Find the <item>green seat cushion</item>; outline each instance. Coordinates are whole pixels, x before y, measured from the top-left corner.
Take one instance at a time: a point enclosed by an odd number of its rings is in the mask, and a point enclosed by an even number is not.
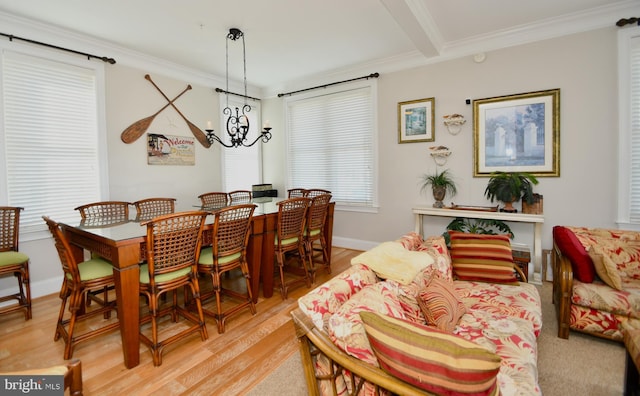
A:
[[[13,265],[23,263],[29,260],[28,256],[22,253],[13,251],[6,251],[4,252],[0,252],[0,266]]]
[[[111,276],[113,275],[113,267],[110,262],[100,258],[92,258],[92,259],[82,262],[78,264],[78,268],[80,275],[81,281],[87,281],[101,278]],[[70,280],[71,278],[70,274],[66,275]]]
[[[168,281],[187,275],[191,271],[191,267],[187,267],[182,269],[171,272],[157,275],[155,277],[156,282],[160,283]],[[144,264],[140,266],[140,283],[146,284],[150,283],[149,277],[148,264]]]
[[[321,230],[322,229],[312,229],[311,231],[307,230],[307,235],[310,236],[316,236],[320,234]]]
[[[213,251],[212,247],[207,247],[202,249],[200,253],[199,264],[206,265],[213,265]],[[218,260],[218,264],[225,264],[236,260],[242,256],[240,252],[229,255],[220,257]]]
[[[282,245],[288,245],[298,243],[299,240],[298,237],[291,237],[293,238],[289,238],[282,240]],[[275,240],[275,245],[279,244],[278,243],[278,238],[276,235]]]

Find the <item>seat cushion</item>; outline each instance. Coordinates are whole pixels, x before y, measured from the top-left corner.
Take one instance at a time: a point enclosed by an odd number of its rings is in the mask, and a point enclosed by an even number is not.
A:
[[[0,252],[0,267],[3,266],[19,264],[29,261],[29,257],[21,252],[9,251]]]
[[[82,262],[78,264],[78,268],[80,275],[81,281],[87,281],[106,277],[113,276],[113,267],[110,262],[100,258],[92,258],[92,259]]]
[[[201,250],[199,260],[199,264],[206,265],[213,265],[213,251],[212,247],[206,247]],[[220,264],[224,264],[229,263],[241,257],[241,253],[237,253],[220,257],[218,261]]]
[[[172,280],[186,275],[190,273],[192,267],[189,267],[171,272],[158,275],[155,276],[155,280],[160,283]],[[150,283],[149,275],[148,264],[142,264],[140,267],[140,283],[146,284]]]

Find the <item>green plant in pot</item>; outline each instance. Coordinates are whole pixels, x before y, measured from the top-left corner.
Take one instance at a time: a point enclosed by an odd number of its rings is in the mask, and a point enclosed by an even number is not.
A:
[[[456,184],[447,168],[441,172],[437,172],[437,168],[435,174],[427,174],[423,175],[421,188],[423,192],[431,186],[433,196],[436,201],[433,205],[433,207],[440,208],[444,207],[443,200],[448,192],[453,197],[457,192]]]
[[[493,172],[485,190],[485,196],[493,202],[494,199],[502,202],[506,205],[500,210],[504,212],[514,212],[518,211],[513,206],[513,202],[523,199],[528,203],[532,204],[534,200],[533,185],[539,184],[537,179],[533,174],[522,172]]]

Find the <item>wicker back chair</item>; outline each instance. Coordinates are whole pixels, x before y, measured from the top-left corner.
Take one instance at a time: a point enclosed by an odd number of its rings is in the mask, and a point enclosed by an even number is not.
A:
[[[229,197],[229,201],[231,204],[246,203],[250,202],[252,198],[252,192],[248,190],[236,190],[228,193]]]
[[[229,198],[227,193],[223,192],[209,192],[199,195],[198,197],[201,201],[202,206],[208,208],[220,208],[224,207],[228,204]]]
[[[204,313],[216,319],[219,334],[225,332],[225,322],[227,318],[244,308],[249,308],[252,314],[257,314],[251,291],[250,278],[246,255],[246,251],[249,238],[251,222],[256,205],[252,204],[243,204],[228,207],[216,212],[213,233],[212,246],[203,248],[199,260],[198,273],[212,277],[212,291],[202,296],[203,301],[215,296],[216,304],[216,312],[204,309]],[[246,293],[242,294],[230,289],[224,288],[221,280],[222,275],[236,268],[240,268],[246,284]],[[222,304],[222,294],[241,302],[223,311]]]
[[[140,224],[147,227],[146,243],[147,263],[140,266],[140,293],[145,296],[149,307],[149,314],[142,317],[141,324],[152,323],[150,338],[140,329],[140,341],[149,347],[153,357],[154,366],[161,366],[164,347],[185,338],[194,333],[199,332],[202,340],[206,340],[208,336],[203,314],[197,277],[197,265],[200,254],[202,231],[207,213],[202,211],[190,211],[160,216]],[[169,314],[176,323],[179,315],[191,322],[191,326],[160,341],[158,335],[158,318]],[[170,291],[184,287],[185,301],[190,300],[196,304],[197,317],[184,306],[179,306],[177,292],[172,293],[172,301],[161,308],[161,297]]]
[[[31,298],[29,268],[29,258],[26,254],[19,252],[19,229],[20,213],[23,208],[19,207],[2,206],[0,209],[0,277],[13,276],[17,277],[18,287],[18,292],[0,297],[0,302],[16,300],[14,304],[3,305],[0,309],[0,314],[5,314],[14,312],[24,310],[25,320],[32,319]]]
[[[107,288],[114,286],[113,268],[110,262],[97,257],[81,262],[77,262],[66,237],[59,224],[44,215],[43,218],[52,234],[62,267],[64,275],[60,295],[62,301],[57,322],[54,342],[63,337],[65,344],[64,359],[71,359],[74,347],[80,342],[96,337],[119,327],[119,321],[112,321],[100,327],[92,326],[82,326],[91,329],[77,336],[75,329],[77,322],[102,314],[105,319],[109,319],[112,311],[117,311],[115,300],[109,301]],[[99,307],[89,310],[89,304],[82,304],[90,298],[98,303]],[[103,291],[101,299],[91,291]],[[65,320],[67,303],[69,302],[68,309],[70,316]]]
[[[63,364],[41,368],[16,371],[6,372],[0,372],[0,376],[41,376],[50,375],[63,376],[63,387],[60,391],[70,390],[64,393],[73,396],[83,396],[82,368],[81,361],[77,359],[74,359],[69,362]]]
[[[117,220],[124,220],[128,219],[130,202],[118,201],[103,201],[82,205],[74,209],[79,211],[83,219],[99,218]]]
[[[144,220],[148,220],[163,215],[175,213],[175,198],[148,198],[137,201],[133,203],[137,212],[137,220],[143,221]]]
[[[279,269],[281,293],[283,300],[287,298],[289,287],[299,283],[305,283],[307,287],[311,287],[312,281],[312,275],[306,259],[304,236],[303,236],[308,208],[310,203],[310,199],[302,197],[303,198],[292,198],[281,201],[277,203],[278,207],[277,230],[274,248]],[[285,254],[289,252],[296,252],[300,263],[294,266],[287,264]],[[285,272],[290,273],[289,280],[285,279]]]
[[[305,197],[307,194],[307,190],[303,188],[295,188],[287,190],[288,196],[288,198],[290,198]]]
[[[331,191],[326,190],[322,189],[309,189],[305,191],[307,192],[306,193],[305,197],[312,198],[313,198],[320,195],[327,194],[331,194]]]
[[[319,248],[322,258],[322,264],[328,272],[326,273],[331,273],[330,260],[330,256],[328,250],[327,242],[325,238],[325,226],[328,208],[332,196],[329,194],[322,194],[311,199],[311,203],[308,212],[304,236],[307,252],[309,256],[309,262],[315,281],[314,242],[319,242]]]

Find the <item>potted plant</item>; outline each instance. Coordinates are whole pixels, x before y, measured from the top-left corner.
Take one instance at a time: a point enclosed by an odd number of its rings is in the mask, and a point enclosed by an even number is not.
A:
[[[427,174],[423,175],[421,190],[423,191],[431,185],[433,196],[436,201],[433,205],[433,207],[440,208],[444,207],[443,200],[448,192],[452,196],[457,193],[456,185],[447,168],[441,172],[437,172],[437,168],[435,174]]]
[[[500,211],[507,212],[516,212],[517,210],[513,207],[512,203],[521,199],[525,200],[529,204],[533,203],[534,198],[533,185],[539,184],[537,179],[533,174],[522,172],[493,172],[490,178],[487,186],[485,190],[485,196],[493,202],[494,199],[503,202],[506,206]]]

